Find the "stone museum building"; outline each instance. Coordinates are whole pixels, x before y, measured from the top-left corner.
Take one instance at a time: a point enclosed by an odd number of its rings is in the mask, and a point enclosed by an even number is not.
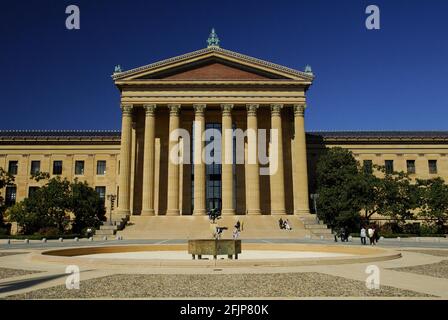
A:
[[[51,175],[86,181],[105,199],[109,195],[116,195],[114,216],[176,216],[205,215],[210,208],[219,208],[224,215],[308,215],[310,211],[310,194],[315,188],[314,175],[316,160],[324,148],[337,146],[350,149],[360,163],[385,165],[387,170],[406,171],[419,178],[442,177],[448,181],[448,132],[305,132],[306,94],[313,82],[314,76],[310,67],[300,71],[221,48],[216,34],[212,32],[206,48],[126,71],[117,67],[112,77],[122,99],[116,103],[122,110],[121,131],[0,131],[0,166],[15,176],[15,183],[5,188],[2,193],[8,204],[24,199],[44,182],[35,182],[30,176],[34,172],[47,172]],[[210,144],[215,144],[213,149],[224,157],[220,151],[226,140],[225,134],[221,141],[211,138],[197,139],[193,124],[202,132],[206,129],[227,130],[267,129],[266,150],[269,150],[269,130],[276,129],[278,133],[278,168],[273,175],[259,175],[260,169],[270,164],[247,161],[247,148],[258,139],[247,135],[241,144],[233,137],[234,154],[239,146],[246,155],[244,163],[175,163],[169,160],[170,152],[179,140],[169,138],[174,129],[183,129],[190,134],[190,141],[182,141],[179,152],[195,154]],[[106,207],[110,210],[110,202],[106,200]]]

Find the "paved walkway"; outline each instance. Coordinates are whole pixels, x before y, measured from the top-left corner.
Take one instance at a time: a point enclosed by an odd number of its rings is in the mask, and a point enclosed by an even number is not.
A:
[[[311,297],[315,294],[317,298],[338,297],[364,298],[368,296],[375,296],[411,298],[415,297],[448,299],[448,272],[443,270],[435,277],[419,273],[417,267],[424,265],[436,265],[442,261],[448,260],[448,242],[399,241],[386,239],[377,246],[399,250],[402,254],[402,258],[393,260],[371,263],[359,263],[339,265],[327,265],[283,267],[187,268],[144,268],[127,268],[118,266],[105,270],[93,267],[81,267],[81,284],[90,287],[89,295],[70,295],[65,287],[67,276],[65,272],[66,265],[30,260],[31,253],[47,248],[66,248],[80,246],[93,246],[135,244],[151,244],[162,243],[167,244],[186,243],[181,240],[147,240],[97,241],[91,242],[83,239],[78,242],[66,240],[62,243],[55,241],[42,242],[34,240],[27,244],[23,242],[4,243],[0,245],[0,269],[9,269],[41,271],[37,273],[15,275],[0,279],[0,298],[14,297],[21,298],[36,298],[53,297],[57,290],[59,298],[82,297],[92,297],[92,290],[96,288],[101,291],[99,296],[124,298],[133,297],[158,297],[152,294],[145,295],[144,291],[131,292],[136,280],[154,285],[154,278],[131,279],[131,276],[124,276],[122,285],[128,292],[124,294],[107,292],[103,284],[109,282],[101,279],[118,279],[119,275],[166,275],[190,277],[192,282],[198,274],[209,275],[241,275],[250,283],[266,286],[261,280],[257,281],[254,277],[265,274],[277,274],[279,278],[268,280],[280,283],[291,281],[291,287],[284,290],[285,298]],[[380,292],[365,291],[365,283],[368,276],[366,268],[372,265],[378,266],[380,273]],[[243,240],[248,243],[285,243],[336,244],[332,241],[324,241],[304,239],[290,240]],[[160,278],[163,288],[156,292],[171,292],[164,286],[172,286],[175,292],[177,280]],[[275,292],[275,285],[270,298],[282,298],[282,291]],[[254,288],[247,288],[240,293],[255,294]],[[296,283],[292,280],[285,280],[294,275],[301,280]],[[361,246],[358,242],[354,241],[343,245]],[[406,273],[397,268],[408,267]],[[126,279],[133,284],[126,287]],[[233,289],[237,297],[239,289]],[[185,298],[195,298],[186,294]],[[260,289],[260,294],[267,293]],[[292,296],[295,291],[299,296]],[[312,292],[313,288],[320,288]]]

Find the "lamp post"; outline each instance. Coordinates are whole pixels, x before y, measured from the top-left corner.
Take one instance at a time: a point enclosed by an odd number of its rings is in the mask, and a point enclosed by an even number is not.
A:
[[[109,194],[108,196],[107,194],[107,198],[110,202],[110,206],[109,219],[109,225],[113,225],[112,220],[112,213],[114,208],[114,204],[116,197],[117,196],[113,194]]]
[[[315,193],[311,194],[310,193],[310,197],[313,201],[314,210],[315,212],[317,221],[319,222],[317,207],[317,202],[316,202],[319,197],[319,194]]]

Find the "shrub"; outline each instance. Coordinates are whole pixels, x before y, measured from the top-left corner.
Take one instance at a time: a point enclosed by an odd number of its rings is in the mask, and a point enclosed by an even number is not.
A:
[[[8,229],[8,227],[1,227],[0,230],[0,234],[1,236],[5,236],[10,235],[10,224]]]
[[[421,231],[420,227],[420,223],[406,223],[408,224],[404,224],[402,228],[403,232],[403,233],[407,234],[411,234],[420,235]]]
[[[46,238],[51,238],[60,236],[61,234],[58,229],[59,228],[53,227],[46,227],[42,228],[35,234]]]
[[[401,233],[402,231],[402,230],[397,222],[387,222],[380,226],[379,230],[381,233],[388,234]]]

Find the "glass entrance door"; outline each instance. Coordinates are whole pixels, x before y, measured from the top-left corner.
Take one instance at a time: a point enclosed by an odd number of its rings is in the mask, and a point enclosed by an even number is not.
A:
[[[221,130],[221,123],[206,123],[206,140],[205,142],[206,150],[213,150],[210,152],[206,152],[206,158],[208,164],[213,158],[215,160],[219,159],[219,164],[214,161],[206,166],[206,199],[207,211],[214,209],[221,210],[222,207],[221,202],[221,166],[220,162],[221,156],[221,142],[220,138]]]

